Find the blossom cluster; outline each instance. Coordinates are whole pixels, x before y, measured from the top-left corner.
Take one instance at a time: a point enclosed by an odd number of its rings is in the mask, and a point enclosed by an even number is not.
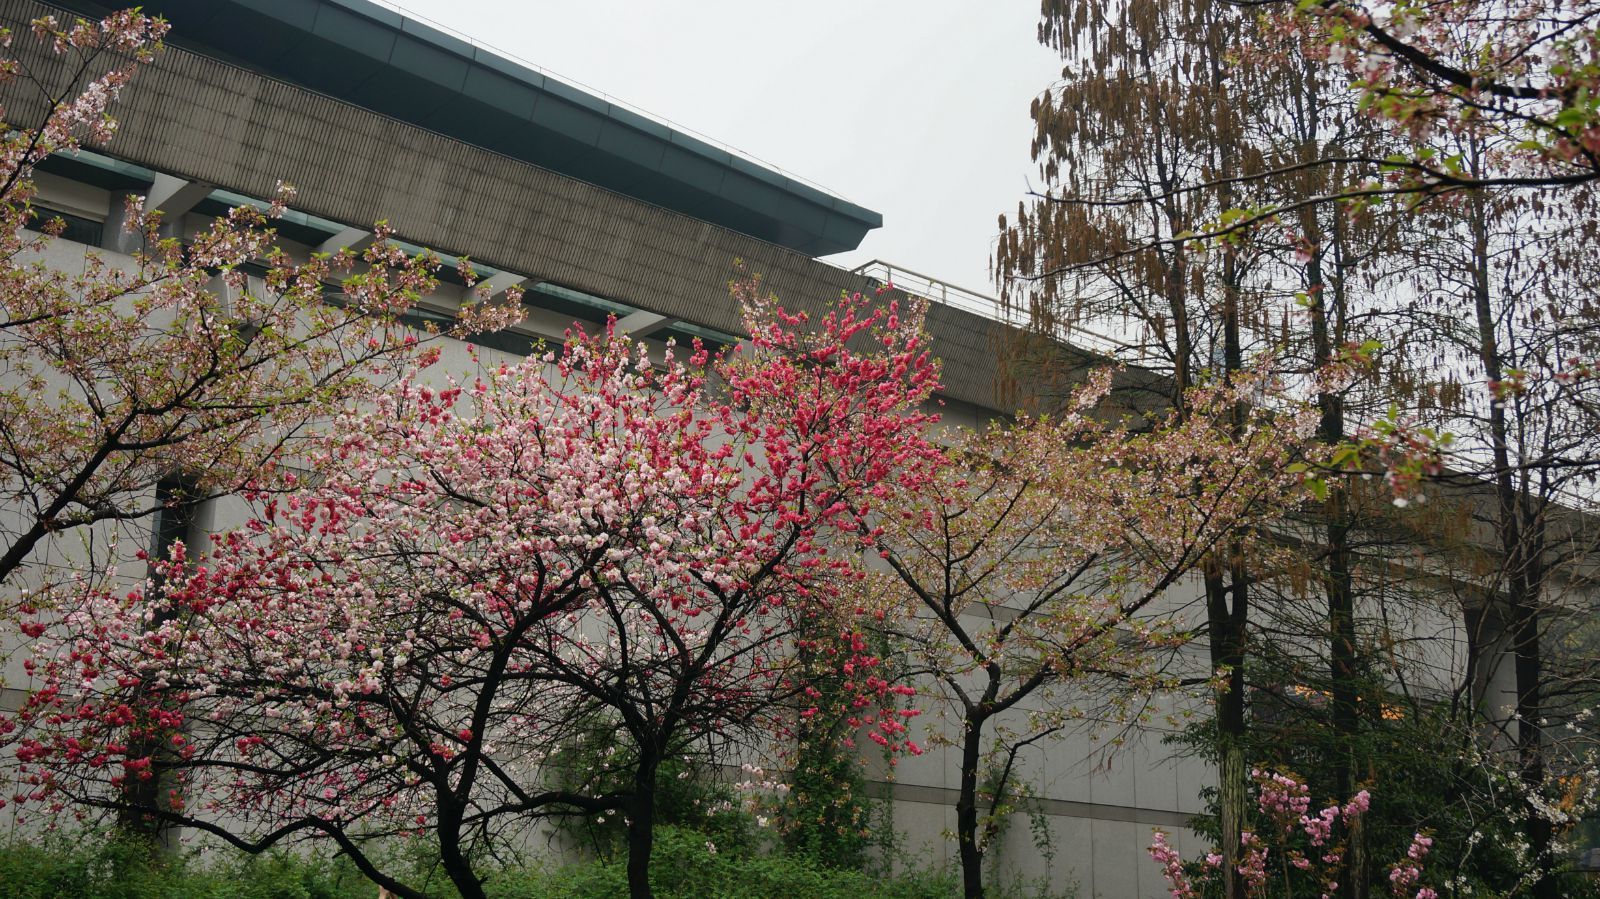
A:
[[[1266,896],[1275,864],[1282,869],[1276,876],[1287,880],[1302,879],[1309,889],[1325,899],[1338,895],[1340,865],[1345,861],[1346,847],[1342,841],[1371,807],[1371,794],[1366,790],[1359,791],[1343,804],[1333,803],[1313,813],[1311,795],[1305,782],[1291,773],[1254,769],[1250,772],[1255,786],[1257,811],[1266,827],[1241,833],[1237,873],[1247,896]],[[1223,856],[1219,851],[1208,852],[1200,861],[1187,865],[1162,832],[1156,831],[1149,852],[1153,860],[1161,866],[1174,899],[1192,899],[1204,894],[1204,885],[1222,874]],[[1389,868],[1392,894],[1403,899],[1438,899],[1435,890],[1422,884],[1424,859],[1434,841],[1420,832],[1414,836],[1405,859]]]
[[[805,686],[793,658],[801,633],[844,679],[835,714],[892,751],[917,751],[905,738],[908,688],[886,677],[841,589],[861,575],[851,545],[871,544],[870,509],[927,478],[937,458],[922,438],[936,373],[915,317],[858,296],[843,298],[814,325],[775,306],[752,305],[748,353],[737,358],[669,347],[663,357],[620,334],[573,331],[564,347],[456,379],[419,364],[364,406],[348,409],[266,488],[249,494],[257,513],[243,528],[213,537],[209,553],[193,557],[183,545],[151,563],[156,578],[130,591],[84,580],[49,614],[30,619],[27,669],[36,688],[5,725],[28,802],[58,810],[127,805],[134,784],[164,777],[173,787],[149,813],[227,836],[277,839],[300,830],[360,832],[362,838],[434,828],[500,832],[472,822],[540,814],[555,803],[587,809],[626,808],[625,798],[553,786],[549,764],[586,721],[615,721],[629,757],[781,727]]]

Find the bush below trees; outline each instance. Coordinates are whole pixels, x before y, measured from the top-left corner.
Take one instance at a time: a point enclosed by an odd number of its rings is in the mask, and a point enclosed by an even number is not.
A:
[[[0,894],[18,899],[372,899],[377,888],[345,860],[323,856],[282,853],[247,858],[233,853],[210,861],[184,857],[153,858],[143,845],[127,840],[105,840],[91,834],[78,839],[57,838],[45,843],[15,842],[0,848]],[[665,899],[766,899],[777,894],[796,899],[942,899],[955,893],[955,881],[947,870],[922,868],[897,878],[829,868],[809,858],[731,850],[715,844],[703,832],[670,826],[659,829],[652,873],[656,895]],[[625,857],[553,867],[509,865],[488,879],[485,890],[494,899],[606,899],[628,893]],[[398,865],[416,867],[414,882],[428,882],[429,861],[395,844]],[[442,873],[432,876],[429,896],[453,899],[457,896]]]

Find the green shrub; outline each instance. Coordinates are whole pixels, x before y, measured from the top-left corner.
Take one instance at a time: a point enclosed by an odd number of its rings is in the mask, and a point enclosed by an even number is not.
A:
[[[285,853],[248,858],[223,853],[209,860],[151,853],[147,846],[93,834],[38,843],[16,842],[0,848],[0,895],[12,899],[373,899],[376,889],[345,860]],[[830,868],[804,856],[765,855],[746,849],[712,848],[705,832],[665,825],[657,830],[651,874],[659,899],[942,899],[957,894],[956,883],[947,870],[889,878]],[[627,896],[625,861],[617,859],[591,861],[564,866],[509,867],[491,873],[486,887],[493,899],[614,899]],[[456,895],[441,877],[424,878],[426,863],[404,847],[395,847],[397,869],[414,869],[406,879],[443,899]]]
[[[102,834],[92,834],[69,838],[56,838],[40,844],[14,842],[0,849],[0,894],[15,899],[358,899],[371,899],[375,891],[349,864],[318,857],[303,857],[285,853],[243,858],[230,854],[217,862],[203,863],[185,856],[152,853],[147,845]]]
[[[886,878],[826,867],[805,856],[764,855],[711,849],[705,833],[665,826],[657,831],[652,858],[652,881],[658,899],[768,899],[777,895],[789,899],[945,899],[956,894],[956,883],[947,871]],[[488,888],[493,899],[613,899],[627,894],[624,862],[593,861],[548,871],[507,871],[489,881]]]
[[[779,834],[789,854],[804,855],[826,866],[842,869],[859,869],[864,866],[871,843],[871,810],[864,795],[864,779],[857,759],[841,749],[836,738],[830,734],[801,742],[795,756],[789,792],[778,805]]]

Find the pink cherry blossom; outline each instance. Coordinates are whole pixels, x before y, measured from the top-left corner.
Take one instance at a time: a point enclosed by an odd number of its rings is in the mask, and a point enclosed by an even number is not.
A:
[[[1256,768],[1251,773],[1256,789],[1256,808],[1264,827],[1241,833],[1240,860],[1236,867],[1247,897],[1274,895],[1298,882],[1305,884],[1305,888],[1328,899],[1338,894],[1338,871],[1346,852],[1342,841],[1349,828],[1370,809],[1371,795],[1363,789],[1343,805],[1331,804],[1312,814],[1310,792],[1303,780],[1290,773]],[[1200,875],[1192,878],[1186,871],[1182,860],[1158,830],[1150,850],[1152,858],[1161,866],[1176,899],[1202,895],[1207,884],[1219,879],[1224,856],[1218,851],[1208,852],[1191,870],[1198,868]],[[1432,838],[1418,832],[1410,844],[1405,859],[1390,866],[1389,880],[1392,895],[1401,899],[1437,899],[1437,892],[1423,884],[1424,860],[1432,847]]]
[[[368,839],[419,832],[437,837],[445,869],[464,895],[482,894],[467,854],[519,821],[556,811],[623,811],[647,862],[655,770],[663,758],[740,739],[757,742],[786,727],[806,685],[794,663],[797,638],[846,676],[841,715],[890,751],[910,751],[900,703],[911,690],[886,678],[843,589],[861,576],[854,549],[872,544],[871,509],[924,482],[940,458],[922,435],[931,417],[918,410],[938,382],[915,309],[876,309],[863,297],[844,297],[813,325],[745,287],[751,343],[738,357],[713,357],[698,346],[653,360],[647,346],[619,335],[574,333],[562,349],[448,380],[416,367],[365,406],[348,409],[297,458],[293,490],[251,493],[257,514],[244,528],[215,537],[210,553],[191,560],[183,546],[154,565],[162,580],[128,592],[85,578],[29,647],[35,688],[7,726],[29,803],[82,810],[125,806],[129,779],[170,778],[175,802],[138,811],[256,850],[302,835],[328,835],[389,890],[407,889],[360,850]],[[634,785],[621,793],[588,787],[599,771],[552,775],[564,747],[597,723],[614,728]]]

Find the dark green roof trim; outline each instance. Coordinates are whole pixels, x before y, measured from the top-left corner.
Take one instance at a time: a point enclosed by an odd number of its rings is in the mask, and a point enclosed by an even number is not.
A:
[[[144,11],[166,17],[172,24],[169,42],[486,149],[809,255],[825,255],[856,248],[868,230],[882,226],[881,215],[676,130],[368,0],[144,0]],[[49,0],[91,16],[102,10],[104,0]]]

